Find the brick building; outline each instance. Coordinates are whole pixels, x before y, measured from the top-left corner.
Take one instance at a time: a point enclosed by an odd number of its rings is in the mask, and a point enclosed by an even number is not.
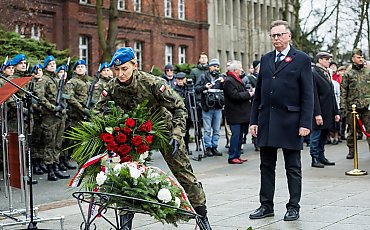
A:
[[[153,65],[161,67],[168,63],[197,63],[198,54],[202,51],[208,52],[208,31],[207,0],[151,0],[117,0],[118,12],[118,33],[116,47],[129,46],[133,47],[137,54],[140,66],[145,71],[149,71]],[[95,0],[11,0],[8,2],[0,1],[0,23],[10,30],[14,30],[22,35],[36,39],[45,39],[56,44],[57,49],[71,49],[71,54],[87,60],[90,72],[97,70],[102,52],[99,46],[96,18]],[[103,0],[103,23],[108,27],[108,21],[110,0]]]

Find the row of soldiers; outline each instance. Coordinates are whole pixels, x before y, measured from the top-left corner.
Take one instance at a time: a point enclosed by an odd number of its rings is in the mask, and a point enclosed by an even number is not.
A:
[[[43,64],[39,63],[33,66],[31,73],[27,69],[27,57],[23,54],[18,54],[11,60],[4,62],[2,69],[2,75],[8,79],[20,78],[32,75],[32,81],[24,88],[29,91],[33,91],[33,94],[39,98],[39,100],[32,100],[31,113],[24,107],[25,117],[31,119],[31,126],[29,130],[26,124],[26,132],[32,132],[32,137],[31,154],[32,158],[33,174],[40,175],[47,173],[48,181],[56,181],[59,179],[66,179],[71,176],[66,172],[69,169],[75,169],[76,167],[70,164],[68,151],[62,151],[69,145],[68,140],[64,140],[63,135],[64,131],[75,125],[88,117],[89,111],[97,101],[104,87],[112,77],[112,73],[107,62],[100,65],[96,78],[91,77],[87,75],[86,61],[82,60],[78,60],[73,66],[73,73],[71,77],[67,77],[69,63],[57,67],[55,58],[51,55],[46,57]],[[12,97],[7,102],[8,132],[17,132],[17,116],[16,103]],[[19,91],[15,94],[19,98],[25,98],[25,94]],[[6,84],[5,80],[0,80],[0,86]]]

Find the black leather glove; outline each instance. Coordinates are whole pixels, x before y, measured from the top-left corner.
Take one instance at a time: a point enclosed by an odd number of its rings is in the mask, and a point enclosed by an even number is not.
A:
[[[64,108],[60,105],[56,106],[55,105],[54,112],[61,112],[63,109]]]
[[[172,147],[172,151],[173,150],[171,155],[172,155],[173,158],[175,158],[177,154],[180,144],[179,143],[176,139],[172,138],[169,143],[170,147]]]

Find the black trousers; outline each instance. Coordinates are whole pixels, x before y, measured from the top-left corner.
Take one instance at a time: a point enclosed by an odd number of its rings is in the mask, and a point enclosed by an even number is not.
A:
[[[271,210],[275,209],[273,201],[275,189],[275,173],[277,157],[277,148],[273,147],[260,147],[260,169],[261,177],[260,200],[261,205]],[[289,201],[286,205],[287,208],[293,208],[299,211],[300,207],[299,202],[301,197],[302,183],[301,160],[301,150],[292,150],[283,148],[283,152],[285,164],[286,176],[287,176],[288,188],[290,196]]]

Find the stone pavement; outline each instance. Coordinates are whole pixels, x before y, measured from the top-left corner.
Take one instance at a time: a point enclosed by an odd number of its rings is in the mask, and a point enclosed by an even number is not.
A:
[[[252,220],[248,218],[250,212],[259,206],[258,196],[259,188],[259,152],[254,152],[251,144],[247,144],[244,148],[244,156],[249,161],[241,165],[228,165],[224,137],[221,136],[219,149],[225,156],[206,158],[201,161],[192,161],[194,171],[202,183],[207,195],[207,202],[209,210],[209,218],[214,230],[246,230],[250,225],[253,229],[290,230],[301,229],[305,230],[326,229],[324,230],[370,229],[370,176],[346,176],[344,172],[353,169],[353,161],[345,159],[347,148],[344,143],[337,145],[327,145],[326,155],[329,160],[337,162],[335,166],[328,166],[323,169],[311,168],[310,161],[309,148],[305,147],[302,153],[303,187],[300,217],[299,221],[287,222],[283,221],[288,194],[282,154],[279,154],[277,167],[275,201],[275,216],[260,220]],[[39,218],[65,216],[64,229],[73,230],[78,229],[82,219],[77,206],[71,197],[72,190],[67,190],[66,181],[59,181],[58,187],[42,178],[39,185],[35,186],[35,201],[40,207]],[[174,226],[162,224],[147,216],[136,214],[133,229],[143,230],[176,229]],[[370,172],[370,154],[365,140],[359,140],[359,168]],[[58,221],[38,223],[39,229],[61,229]],[[161,156],[156,156],[153,164],[167,171],[168,170]],[[195,228],[194,220],[188,223],[180,224],[178,229],[190,230]],[[100,219],[97,223],[97,229],[110,229]],[[0,207],[6,206],[6,199],[0,194]],[[21,229],[19,228],[4,228],[6,229]],[[51,202],[61,200],[61,202]],[[0,220],[5,222],[9,220]]]

